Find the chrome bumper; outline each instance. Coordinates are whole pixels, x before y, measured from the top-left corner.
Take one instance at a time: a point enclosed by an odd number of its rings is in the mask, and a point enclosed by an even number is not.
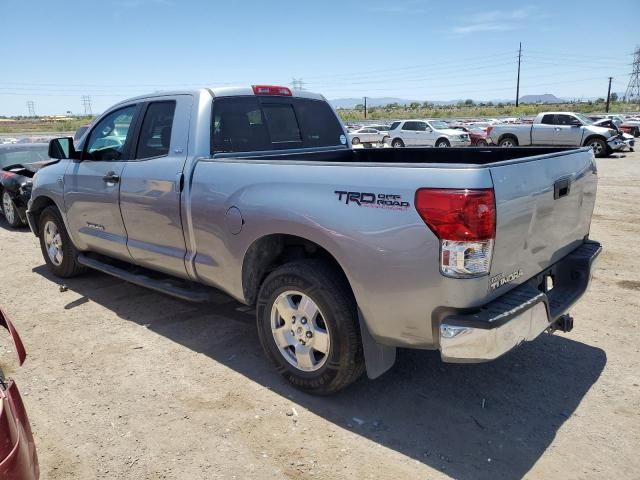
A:
[[[442,360],[446,362],[470,363],[488,361],[499,357],[525,341],[533,340],[550,327],[586,292],[592,276],[595,261],[602,249],[598,242],[587,241],[551,267],[530,280],[491,302],[474,313],[454,313],[444,318],[439,326],[439,340]],[[546,279],[550,274],[554,279],[554,288],[550,291],[544,291]]]

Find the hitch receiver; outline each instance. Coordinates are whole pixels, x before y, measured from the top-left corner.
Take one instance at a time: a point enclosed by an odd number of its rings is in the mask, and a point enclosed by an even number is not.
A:
[[[561,331],[566,333],[571,331],[573,329],[573,325],[574,319],[568,314],[563,314],[552,324],[549,326],[548,331],[549,333],[553,333],[557,330]]]

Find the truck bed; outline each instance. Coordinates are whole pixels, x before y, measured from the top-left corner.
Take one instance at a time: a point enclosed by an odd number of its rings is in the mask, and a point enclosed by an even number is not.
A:
[[[231,157],[240,159],[263,160],[268,161],[281,160],[285,162],[373,163],[414,164],[448,164],[485,165],[543,155],[564,154],[579,150],[574,147],[520,147],[512,148],[487,147],[483,148],[403,148],[399,149],[385,148],[346,149],[305,152],[289,152],[249,155],[224,155],[224,157]]]

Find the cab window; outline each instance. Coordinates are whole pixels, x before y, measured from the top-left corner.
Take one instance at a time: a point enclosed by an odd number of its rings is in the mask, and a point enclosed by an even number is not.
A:
[[[87,141],[83,155],[83,159],[103,161],[105,160],[112,161],[122,160],[125,146],[131,134],[131,127],[137,105],[131,105],[112,112],[102,119],[98,123],[92,131]]]
[[[172,128],[176,104],[175,100],[150,103],[146,111],[140,132],[137,148],[136,159],[144,159],[168,155],[170,144]]]

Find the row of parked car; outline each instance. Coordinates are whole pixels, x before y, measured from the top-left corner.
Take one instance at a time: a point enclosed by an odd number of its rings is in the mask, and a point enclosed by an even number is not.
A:
[[[364,144],[382,146],[390,146],[396,148],[417,146],[446,147],[459,147],[470,146],[483,147],[494,145],[505,147],[524,146],[591,146],[599,157],[626,149],[632,151],[635,144],[634,137],[640,136],[640,118],[631,116],[615,115],[596,115],[589,117],[573,112],[543,112],[534,118],[521,118],[473,120],[469,121],[449,121],[429,119],[411,119],[376,125],[347,125],[352,145]],[[526,132],[528,138],[509,131],[500,135],[496,134],[512,127],[514,132]]]

